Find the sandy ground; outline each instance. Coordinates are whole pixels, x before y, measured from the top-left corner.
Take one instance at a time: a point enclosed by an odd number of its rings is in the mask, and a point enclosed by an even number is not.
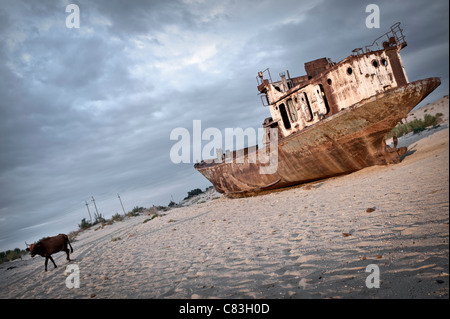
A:
[[[371,167],[352,174],[260,196],[240,199],[217,198],[217,194],[209,193],[201,200],[192,201],[191,206],[174,209],[150,221],[144,222],[149,216],[133,217],[98,230],[91,229],[80,234],[72,243],[74,261],[67,263],[64,252],[53,255],[58,268],[49,263],[48,272],[44,272],[44,258],[38,256],[33,259],[29,257],[0,265],[0,298],[277,298],[449,298],[449,131],[447,122],[437,129],[403,137],[399,141],[400,146],[407,145],[409,150],[402,162],[396,165]],[[67,273],[66,268],[69,264],[79,266],[80,288],[69,289],[66,285]],[[378,265],[380,284],[379,288],[367,288],[366,279],[376,273],[365,271],[369,265]]]
[[[426,114],[436,115],[437,113],[441,113],[443,122],[445,123],[449,121],[449,97],[448,95],[436,101],[419,108],[411,111],[408,115],[406,119],[409,122],[415,119],[423,119]]]

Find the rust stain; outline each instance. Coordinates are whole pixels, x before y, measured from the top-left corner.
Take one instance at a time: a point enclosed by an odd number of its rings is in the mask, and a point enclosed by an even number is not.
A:
[[[268,106],[271,117],[265,118],[263,126],[268,133],[270,128],[278,130],[277,154],[278,158],[276,173],[261,175],[260,168],[264,164],[248,161],[249,150],[245,149],[243,153],[244,159],[243,163],[207,161],[195,164],[196,169],[212,182],[217,191],[232,196],[252,194],[350,173],[369,166],[399,163],[407,148],[388,147],[384,139],[396,124],[412,109],[440,84],[440,78],[429,78],[409,83],[403,65],[399,51],[407,45],[398,22],[385,34],[363,49],[359,48],[354,50],[352,55],[336,63],[327,58],[322,58],[305,63],[306,75],[291,78],[289,72],[280,74],[281,80],[273,82],[268,69],[258,73],[257,80],[257,87],[264,105]],[[256,153],[266,152],[266,148],[256,149]],[[374,52],[370,49],[376,45],[379,47]],[[381,41],[381,47],[377,44]]]

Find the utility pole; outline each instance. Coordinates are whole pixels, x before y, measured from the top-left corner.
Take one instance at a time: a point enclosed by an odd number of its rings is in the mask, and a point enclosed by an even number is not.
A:
[[[91,225],[92,223],[92,219],[88,205],[89,205],[85,199],[86,206],[89,214],[90,220]]]
[[[126,215],[125,210],[123,205],[119,194],[117,194],[122,207],[124,213],[124,217]]]
[[[94,206],[96,210],[97,215],[96,216],[97,221],[99,218],[99,214],[96,206],[94,197],[92,196],[91,195],[92,199],[92,200],[94,204]]]

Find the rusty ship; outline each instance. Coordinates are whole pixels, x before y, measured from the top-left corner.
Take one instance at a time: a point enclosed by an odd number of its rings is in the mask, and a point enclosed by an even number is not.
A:
[[[374,165],[383,165],[399,163],[407,151],[405,147],[398,148],[395,137],[393,147],[386,144],[385,137],[408,113],[440,84],[440,78],[428,78],[409,83],[399,51],[408,45],[399,23],[395,23],[387,32],[365,47],[354,49],[351,55],[336,64],[326,57],[305,63],[306,76],[291,77],[288,72],[280,74],[280,81],[272,81],[269,69],[259,72],[257,78],[257,87],[263,105],[269,108],[271,116],[265,119],[263,125],[265,135],[263,147],[253,146],[226,155],[218,154],[217,159],[203,160],[195,165],[195,169],[205,176],[214,186],[218,192],[234,197],[257,194],[263,191],[276,189],[319,180],[350,173]],[[274,154],[277,161],[275,169],[262,171],[268,162],[255,161],[262,153],[269,156]]]

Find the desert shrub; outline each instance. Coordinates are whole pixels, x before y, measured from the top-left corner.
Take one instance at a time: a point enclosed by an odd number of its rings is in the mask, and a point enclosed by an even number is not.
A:
[[[169,204],[168,203],[168,207],[173,207],[177,205],[174,201],[171,200]]]
[[[152,220],[157,217],[158,217],[162,216],[158,214],[153,214],[155,215],[151,216],[151,218],[145,219],[143,222],[143,224],[147,223],[147,222]]]
[[[391,138],[394,136],[400,137],[409,133],[412,132],[416,134],[422,131],[431,126],[436,127],[439,123],[443,114],[438,112],[435,116],[428,114],[425,115],[423,120],[421,119],[415,119],[407,123],[403,124],[399,124],[393,128],[393,130],[387,135],[387,139]]]
[[[7,256],[7,258],[10,262],[11,261],[22,257],[21,252],[19,248],[17,248],[11,251],[10,252]]]
[[[70,242],[76,241],[76,237],[84,230],[82,229],[78,229],[80,230],[72,231],[68,234],[68,239],[69,237]]]
[[[188,196],[183,199],[186,200],[190,198],[203,193],[203,191],[201,189],[197,188],[195,189],[194,189],[188,192]]]
[[[90,228],[93,225],[89,222],[85,220],[87,219],[83,218],[80,224],[78,225],[79,229],[83,229],[82,230]]]
[[[106,219],[100,214],[98,214],[95,219],[94,224],[94,225],[100,223],[105,223],[106,221]]]
[[[434,116],[430,115],[431,114],[426,114],[424,118],[424,126],[427,127],[431,126],[435,126],[440,122],[440,118],[442,113],[439,113]]]
[[[416,119],[412,121],[411,120],[408,124],[407,122],[408,128],[407,132],[414,132],[414,134],[416,134],[426,129],[426,126],[424,125],[424,121],[420,119]]]
[[[4,252],[0,252],[0,264],[4,262],[11,261],[20,258],[24,255],[28,253],[27,252],[26,250],[21,250],[20,248],[16,248],[13,250],[8,250]]]
[[[111,217],[112,222],[113,221],[114,222],[118,221],[122,221],[124,217],[118,213],[117,213],[115,214]]]
[[[139,214],[145,209],[142,207],[135,206],[132,211],[128,212],[127,215],[129,217],[134,217],[139,216]]]

